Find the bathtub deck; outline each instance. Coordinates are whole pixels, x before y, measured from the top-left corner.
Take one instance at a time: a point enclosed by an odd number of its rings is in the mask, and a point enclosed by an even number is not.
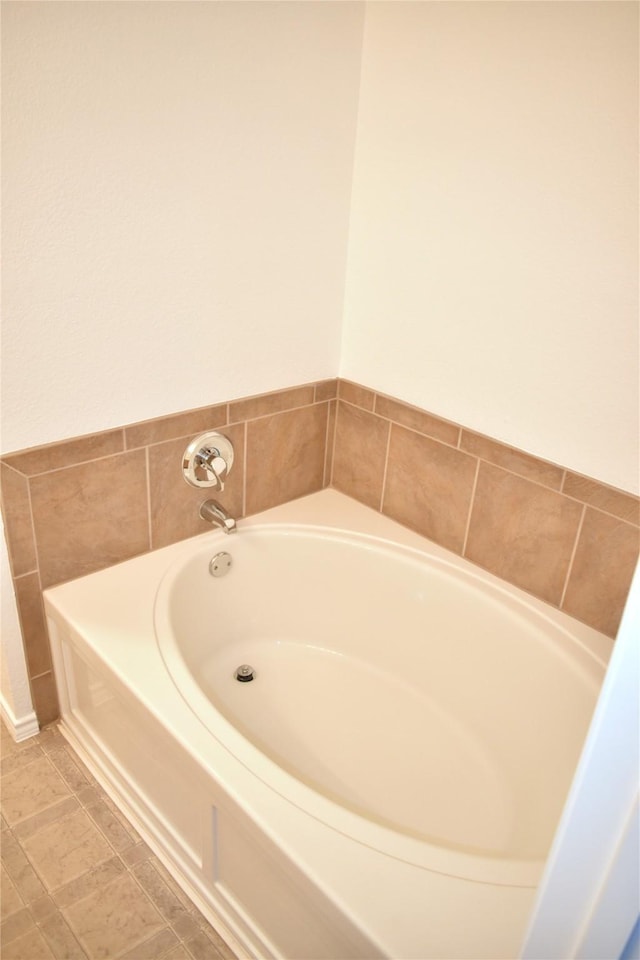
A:
[[[185,896],[133,828],[118,811],[54,726],[17,745],[1,723],[2,733],[2,955],[5,960],[60,958],[87,960],[103,956],[135,960],[237,960],[236,955]]]

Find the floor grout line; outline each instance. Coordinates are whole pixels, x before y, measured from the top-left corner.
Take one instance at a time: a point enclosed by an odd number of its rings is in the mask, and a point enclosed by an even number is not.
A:
[[[215,930],[188,899],[179,897],[156,863],[152,852],[62,738],[54,724],[26,743],[16,744],[2,725],[3,785],[11,781],[12,792],[3,791],[2,860],[5,892],[11,894],[9,903],[3,902],[2,937],[6,956],[41,956],[93,960],[106,955],[125,960],[196,958],[205,954],[211,960],[235,960],[232,950],[218,947]],[[31,813],[11,822],[6,817],[16,796]],[[110,920],[114,910],[128,910],[129,931],[122,932]],[[34,770],[32,764],[41,759],[55,776],[43,775],[43,765]],[[63,783],[65,794],[55,793]],[[17,802],[12,813],[21,812]]]

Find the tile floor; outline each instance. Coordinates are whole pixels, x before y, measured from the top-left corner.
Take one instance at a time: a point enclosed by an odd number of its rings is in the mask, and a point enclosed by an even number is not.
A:
[[[1,807],[2,811],[1,859],[1,955],[4,960],[72,960],[236,960],[234,953],[189,901],[70,748],[54,724],[36,736],[17,745],[2,723]]]

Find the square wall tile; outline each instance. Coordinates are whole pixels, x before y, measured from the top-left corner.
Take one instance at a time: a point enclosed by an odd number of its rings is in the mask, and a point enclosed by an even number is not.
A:
[[[147,479],[145,450],[139,450],[55,471],[31,479],[31,491],[34,526],[39,556],[42,588],[98,570],[144,552],[150,548],[147,500]]]
[[[389,422],[359,407],[340,401],[338,405],[335,432],[332,483],[334,487],[376,510],[380,508],[390,426]]]
[[[59,705],[55,680],[52,671],[36,677],[30,677],[30,686],[34,709],[38,720],[41,727],[59,718]]]
[[[554,491],[491,465],[481,462],[465,553],[467,558],[506,580],[557,606],[561,599],[583,509],[581,505]]]
[[[328,403],[319,403],[247,422],[246,503],[246,514],[250,515],[321,489],[323,485],[328,409]]]
[[[391,431],[383,507],[384,513],[452,551],[462,553],[477,465],[476,459],[454,448],[394,424]]]
[[[616,635],[639,554],[640,532],[637,527],[594,509],[587,507],[563,604],[565,611],[610,636]]]
[[[20,623],[27,660],[29,676],[37,676],[51,670],[52,666],[39,577],[37,572],[15,579],[14,586]]]

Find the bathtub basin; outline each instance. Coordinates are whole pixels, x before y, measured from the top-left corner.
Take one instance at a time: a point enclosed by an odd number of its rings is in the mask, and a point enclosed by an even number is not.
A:
[[[611,645],[608,639],[335,491],[327,490],[244,521],[235,537],[212,532],[45,592],[63,715],[63,730],[200,908],[225,929],[235,948],[255,957],[336,957],[495,958],[516,956],[547,854],[595,704]],[[209,562],[222,551],[232,562],[225,576],[211,576]],[[255,679],[240,683],[234,675],[241,664],[251,664]]]
[[[223,577],[211,577],[209,544],[178,560],[162,581],[155,604],[155,625],[162,656],[182,696],[211,733],[287,799],[384,853],[474,880],[534,884],[551,841],[601,681],[602,665],[561,625],[520,596],[446,559],[375,537],[301,525],[271,524],[251,529],[223,544],[233,563]],[[256,670],[253,682],[237,682],[235,668],[246,663]]]

